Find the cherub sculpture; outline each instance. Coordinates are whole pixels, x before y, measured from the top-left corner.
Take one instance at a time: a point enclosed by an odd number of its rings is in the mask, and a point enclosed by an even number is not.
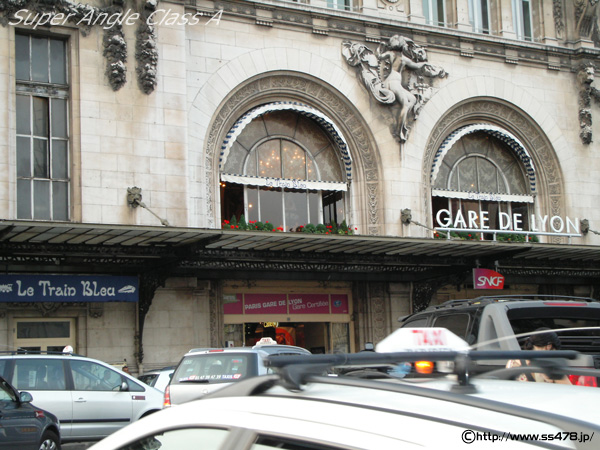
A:
[[[382,42],[374,52],[363,44],[346,41],[342,43],[342,53],[348,64],[361,68],[359,74],[364,83],[376,100],[384,104],[389,104],[397,110],[392,132],[399,141],[404,143],[407,139],[410,127],[409,121],[416,119],[421,108],[431,96],[432,87],[423,81],[425,76],[431,78],[438,77],[442,78],[448,75],[446,71],[427,62],[427,56],[424,49],[409,39],[395,34],[386,42]]]

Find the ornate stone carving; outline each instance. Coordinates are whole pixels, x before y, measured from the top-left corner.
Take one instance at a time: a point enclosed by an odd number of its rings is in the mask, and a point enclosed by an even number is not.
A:
[[[157,75],[158,55],[155,26],[149,18],[156,10],[157,0],[145,0],[141,15],[142,19],[139,24],[136,34],[136,54],[137,66],[136,71],[138,78],[138,83],[140,88],[144,93],[149,94],[153,92],[157,84]]]
[[[366,174],[368,199],[366,218],[369,235],[380,235],[381,211],[377,208],[379,191],[379,168],[377,155],[370,140],[368,130],[354,112],[336,93],[326,86],[309,79],[289,74],[268,76],[252,81],[235,91],[216,113],[208,133],[205,158],[206,202],[208,221],[211,227],[216,223],[215,212],[212,208],[212,204],[217,204],[215,197],[216,175],[222,141],[229,130],[227,126],[231,124],[246,112],[243,105],[250,104],[268,96],[292,95],[296,98],[303,98],[317,107],[325,104],[330,111],[335,111],[337,121],[344,129],[351,141],[350,146],[353,158],[360,158],[362,171]]]
[[[103,42],[104,47],[103,54],[107,60],[106,74],[113,91],[119,90],[126,82],[126,77],[127,45],[123,33],[122,26],[119,22],[110,27],[105,28]],[[111,6],[108,11],[109,15],[117,14],[122,16],[123,10],[118,6]]]
[[[421,282],[417,282],[413,283],[412,302],[413,312],[419,312],[424,310],[429,306],[431,299],[438,289],[449,284],[462,284],[469,275],[469,271],[449,275],[441,278],[433,279],[428,279]]]
[[[348,64],[359,69],[359,76],[374,98],[382,104],[389,105],[398,110],[395,114],[395,123],[392,127],[392,133],[397,140],[402,143],[407,140],[410,127],[410,122],[416,119],[422,106],[432,97],[433,90],[429,82],[425,80],[437,77],[443,78],[448,75],[444,69],[428,63],[425,49],[415,43],[410,39],[395,34],[386,42],[382,42],[374,52],[363,44],[346,41],[342,42],[342,54]],[[408,82],[404,81],[406,71],[408,75]]]
[[[553,0],[553,15],[555,24],[555,28],[556,36],[560,39],[563,37],[564,27],[563,13],[562,0]]]
[[[592,143],[592,123],[591,100],[593,97],[596,102],[600,102],[600,91],[591,85],[593,84],[595,77],[595,66],[591,63],[587,63],[580,66],[577,75],[577,79],[580,91],[579,92],[579,111],[580,133],[580,138],[585,145]]]
[[[592,40],[597,44],[599,43],[599,29],[598,20],[600,0],[574,0],[576,32],[581,39]]]
[[[43,14],[49,14],[46,24],[51,27],[62,19],[76,25],[79,29],[83,36],[87,36],[92,27],[102,27],[104,31],[103,42],[103,55],[106,60],[106,74],[111,88],[115,91],[119,90],[126,82],[127,46],[121,25],[125,16],[124,10],[125,0],[113,0],[111,6],[104,8],[99,8],[86,4],[72,2],[68,0],[12,0],[8,2],[0,2],[0,24],[6,26],[10,23],[17,25],[23,21],[23,15],[14,22],[9,21],[17,12],[25,9],[31,12],[32,16],[29,20],[37,21],[36,24],[41,25],[40,21]],[[156,35],[154,27],[148,19],[149,15],[156,10],[157,0],[145,0],[139,18],[139,26],[136,36],[136,56],[138,60],[137,74],[140,87],[144,93],[149,94],[154,90],[156,83],[158,56],[156,42]]]

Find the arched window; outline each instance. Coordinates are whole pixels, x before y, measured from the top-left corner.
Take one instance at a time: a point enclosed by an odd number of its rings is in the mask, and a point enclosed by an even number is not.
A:
[[[501,131],[496,127],[479,124],[465,127],[456,131],[443,144],[438,152],[432,173],[432,207],[434,226],[442,226],[438,219],[452,218],[453,225],[463,217],[464,221],[459,228],[480,228],[516,230],[529,230],[529,218],[532,212],[535,186],[534,170],[529,157],[519,142],[512,136]]]
[[[291,109],[269,111],[266,107],[264,112],[249,120],[238,122],[245,128],[235,136],[221,165],[221,214],[223,220],[238,219],[244,214],[246,221],[270,222],[277,229],[292,231],[307,224],[327,224],[334,222],[339,225],[346,220],[347,201],[345,193],[347,189],[349,168],[342,161],[339,146],[328,130],[311,115]]]

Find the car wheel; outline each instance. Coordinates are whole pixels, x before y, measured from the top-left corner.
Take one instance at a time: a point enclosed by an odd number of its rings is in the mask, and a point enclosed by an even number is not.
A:
[[[40,443],[39,450],[60,450],[61,446],[60,445],[60,441],[58,437],[54,432],[50,431],[46,431],[43,436]]]

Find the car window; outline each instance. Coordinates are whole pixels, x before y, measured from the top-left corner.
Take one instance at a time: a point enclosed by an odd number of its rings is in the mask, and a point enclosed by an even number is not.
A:
[[[119,449],[120,450],[154,450],[158,449],[165,450],[196,450],[200,448],[203,450],[214,450],[219,449],[229,433],[229,430],[206,428],[186,428],[167,431],[156,435],[145,437]]]
[[[7,386],[5,382],[0,380],[0,401],[5,402],[13,402],[17,400],[15,396],[14,397],[14,392]]]
[[[28,359],[19,359],[15,360],[13,379],[13,385],[20,390],[64,390],[66,387],[64,367],[63,361],[59,359]]]
[[[145,391],[145,388],[141,385],[136,383],[128,378],[125,378],[126,381],[128,386],[128,390],[134,392],[141,392]]]
[[[154,387],[158,378],[158,374],[146,374],[138,377],[139,380],[148,385]]]
[[[105,391],[118,390],[122,382],[121,375],[117,372],[100,364],[88,361],[80,360],[73,360],[70,362],[75,390],[84,390]]]
[[[171,384],[177,384],[200,380],[210,383],[221,383],[237,381],[244,378],[257,375],[257,353],[249,353],[218,352],[196,355],[190,355],[184,358],[174,374]]]
[[[466,338],[467,336],[470,315],[466,314],[449,314],[447,315],[443,315],[438,317],[434,319],[433,327],[437,327],[446,328],[458,336],[462,338]]]
[[[427,326],[428,316],[424,316],[426,317],[417,318],[413,320],[411,320],[407,322],[403,325],[403,328],[412,328],[425,327]]]
[[[6,360],[2,359],[0,359],[0,376],[6,377],[5,371],[6,367]]]
[[[553,306],[532,308],[512,308],[507,311],[507,316],[513,330],[516,335],[526,334],[543,327],[549,328],[557,332],[560,338],[563,349],[572,349],[585,352],[595,352],[600,344],[600,314],[600,308]],[[521,345],[528,336],[520,336],[519,341]]]

